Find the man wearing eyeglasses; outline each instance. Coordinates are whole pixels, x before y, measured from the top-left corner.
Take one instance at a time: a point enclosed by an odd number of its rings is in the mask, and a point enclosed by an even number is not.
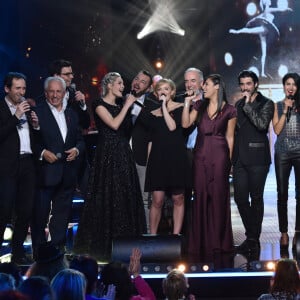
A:
[[[63,102],[64,105],[73,109],[77,113],[79,121],[79,124],[82,129],[88,129],[90,124],[90,118],[85,101],[85,95],[80,91],[76,89],[76,85],[72,82],[74,78],[74,74],[72,68],[72,62],[62,59],[58,59],[49,64],[49,72],[50,76],[56,76],[60,77],[65,81],[66,85],[66,93]]]

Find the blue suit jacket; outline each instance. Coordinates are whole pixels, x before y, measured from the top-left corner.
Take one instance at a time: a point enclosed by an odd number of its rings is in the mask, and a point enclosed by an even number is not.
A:
[[[35,108],[36,113],[39,119],[40,129],[37,134],[38,138],[38,142],[36,146],[36,151],[39,158],[44,149],[48,150],[56,154],[60,153],[62,157],[54,163],[49,163],[45,160],[40,160],[38,170],[38,182],[40,186],[49,187],[62,183],[67,187],[75,186],[78,166],[78,156],[76,160],[70,162],[66,161],[65,151],[71,148],[76,147],[79,151],[79,155],[82,155],[84,150],[84,144],[82,135],[79,127],[77,115],[72,109],[66,108],[65,115],[67,126],[67,134],[65,142],[62,137],[57,123],[46,100],[45,102]]]

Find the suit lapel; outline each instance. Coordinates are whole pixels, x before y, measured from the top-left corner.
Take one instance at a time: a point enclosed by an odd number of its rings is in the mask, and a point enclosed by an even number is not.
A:
[[[49,117],[47,121],[46,119],[47,124],[49,120],[49,124],[46,125],[52,128],[57,131],[58,135],[61,139],[61,140],[64,144],[63,138],[61,134],[61,132],[58,124],[49,106],[47,103],[45,103],[46,115],[50,116]]]

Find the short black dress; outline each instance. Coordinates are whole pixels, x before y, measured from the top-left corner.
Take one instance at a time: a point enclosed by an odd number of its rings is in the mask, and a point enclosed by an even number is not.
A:
[[[163,117],[157,117],[149,113],[142,111],[140,118],[142,119],[145,124],[151,128],[151,135],[152,145],[148,161],[146,172],[145,187],[145,191],[149,192],[159,190],[167,191],[182,190],[191,186],[192,182],[192,177],[191,168],[189,163],[185,144],[186,138],[181,123],[181,118],[183,107],[181,106],[170,112],[170,114],[176,123],[176,128],[173,132],[169,130]]]

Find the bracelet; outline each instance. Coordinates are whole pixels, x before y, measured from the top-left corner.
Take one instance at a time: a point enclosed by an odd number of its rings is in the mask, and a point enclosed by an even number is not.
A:
[[[287,113],[285,112],[283,112],[282,115],[287,115]]]
[[[184,102],[184,107],[188,108],[190,105],[190,103],[188,102]]]

